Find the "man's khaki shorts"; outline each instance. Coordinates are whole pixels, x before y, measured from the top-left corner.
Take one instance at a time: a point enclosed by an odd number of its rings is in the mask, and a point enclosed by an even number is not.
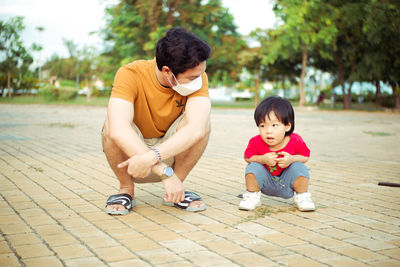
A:
[[[135,125],[137,131],[139,136],[145,143],[148,147],[157,146],[157,145],[162,143],[168,139],[174,134],[175,134],[178,126],[180,122],[184,116],[184,114],[181,114],[173,123],[167,131],[165,135],[159,138],[147,138],[149,139],[144,138],[138,127]],[[150,175],[144,178],[136,178],[132,177],[133,181],[136,183],[143,183],[160,182],[161,180],[159,176],[152,173]],[[162,161],[163,162],[172,167],[174,163],[174,157],[173,157]]]

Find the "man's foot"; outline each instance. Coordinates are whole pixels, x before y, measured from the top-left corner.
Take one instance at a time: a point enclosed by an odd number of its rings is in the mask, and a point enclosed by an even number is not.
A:
[[[193,192],[187,191],[185,191],[185,199],[182,201],[177,203],[173,203],[165,201],[165,199],[163,199],[163,204],[169,206],[174,206],[183,210],[190,211],[188,212],[193,212],[202,211],[206,209],[206,206],[202,201],[201,197],[197,194]]]
[[[296,193],[295,191],[293,198],[295,206],[301,211],[314,211],[315,209],[315,205],[311,198],[311,194],[308,192],[300,193]]]
[[[111,205],[106,205],[106,209],[107,213],[109,211],[115,214],[122,213],[127,213],[130,211],[124,211],[126,210],[126,206],[122,204],[113,204]],[[130,192],[130,190],[127,190],[121,189],[117,195],[122,194],[128,194],[132,199],[132,204],[135,204],[130,207],[133,207],[136,203],[136,202],[134,198],[133,193]]]
[[[247,192],[243,194],[243,200],[241,201],[239,205],[239,209],[244,210],[253,210],[257,207],[261,205],[261,191],[255,192],[251,192],[245,191]]]

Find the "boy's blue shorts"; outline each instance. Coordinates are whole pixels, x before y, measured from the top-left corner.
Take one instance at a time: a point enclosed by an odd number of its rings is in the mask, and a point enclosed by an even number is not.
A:
[[[283,170],[280,176],[273,176],[264,165],[257,162],[252,162],[247,165],[246,169],[245,174],[251,173],[255,176],[262,193],[271,196],[286,198],[290,198],[294,195],[293,184],[298,177],[303,176],[309,179],[310,178],[309,174],[308,169],[304,164],[300,162],[296,162],[292,163],[289,167]]]

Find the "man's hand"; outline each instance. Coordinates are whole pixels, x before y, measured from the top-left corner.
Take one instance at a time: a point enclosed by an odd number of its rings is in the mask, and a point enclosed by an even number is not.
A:
[[[284,151],[283,151],[278,154],[283,155],[283,157],[280,157],[276,159],[276,161],[279,167],[283,168],[287,168],[289,165],[293,163],[293,156],[290,154]]]
[[[153,151],[146,151],[148,152],[142,154],[136,155],[121,163],[117,165],[119,169],[120,168],[124,168],[127,167],[127,173],[133,177],[136,178],[144,178],[148,176],[151,172],[151,169],[153,165],[157,162],[157,159],[155,159],[155,155]]]
[[[179,178],[174,174],[171,178],[166,179],[162,181],[166,192],[164,198],[165,201],[173,203],[176,203],[184,200],[185,196],[184,188],[183,184]]]
[[[270,166],[275,166],[277,162],[278,154],[275,152],[271,152],[264,154],[262,158],[263,160],[263,162],[262,163],[267,165]]]

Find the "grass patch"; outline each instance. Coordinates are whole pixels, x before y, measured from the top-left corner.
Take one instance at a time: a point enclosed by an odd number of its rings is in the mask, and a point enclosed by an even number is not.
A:
[[[367,131],[363,131],[363,133],[368,134],[374,136],[388,136],[392,135],[391,133],[381,132]]]
[[[242,219],[238,222],[231,225],[229,226],[234,227],[242,223],[243,223],[256,220],[260,218],[263,218],[267,216],[272,216],[270,215],[285,212],[295,212],[298,210],[294,206],[290,206],[282,208],[278,208],[269,206],[262,205],[254,210],[255,211],[249,211],[252,212],[251,215],[247,216],[247,217]],[[322,205],[318,205],[317,207],[316,205],[316,210],[322,208],[326,208],[326,206]]]
[[[29,169],[32,169],[38,172],[43,172],[44,170],[43,169],[39,167],[29,166]]]
[[[212,101],[211,104],[213,108],[237,108],[250,109],[254,108],[254,101],[250,100],[246,101],[242,101],[230,102],[224,102]]]
[[[297,210],[295,207],[277,208],[269,206],[265,206],[263,205],[253,210],[251,215],[247,216],[247,217],[242,219],[238,222],[231,225],[233,227],[239,225],[239,224],[255,220],[259,218],[264,218],[265,216],[269,216],[273,214],[284,212],[293,212]]]
[[[74,98],[70,100],[50,100],[43,96],[38,95],[34,96],[30,95],[23,95],[21,96],[15,96],[11,98],[5,97],[6,98],[0,97],[0,103],[21,104],[49,104],[72,105],[77,105],[98,106],[102,106],[106,107],[108,105],[109,97],[104,96],[100,97],[92,97],[90,101],[87,100],[85,96],[79,96]]]
[[[73,124],[69,123],[49,123],[51,124],[46,124],[50,127],[68,128],[74,128],[75,126]]]

